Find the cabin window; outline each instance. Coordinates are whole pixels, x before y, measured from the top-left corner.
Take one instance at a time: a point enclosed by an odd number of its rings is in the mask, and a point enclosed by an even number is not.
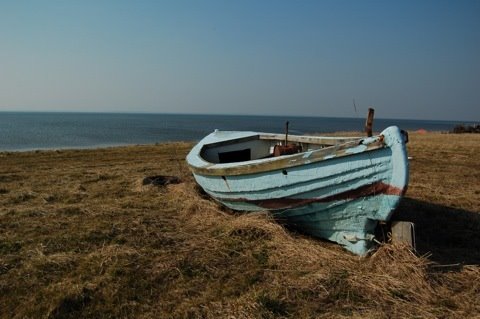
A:
[[[242,150],[238,150],[226,152],[219,152],[218,155],[219,159],[219,163],[229,163],[247,161],[251,160],[251,149],[244,149]]]

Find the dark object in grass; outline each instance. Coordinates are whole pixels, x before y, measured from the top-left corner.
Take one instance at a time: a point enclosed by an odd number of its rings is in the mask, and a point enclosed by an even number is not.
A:
[[[143,185],[147,185],[151,184],[157,186],[165,186],[169,184],[178,184],[182,182],[180,178],[175,176],[169,176],[157,175],[155,176],[149,176],[144,178],[143,181]]]

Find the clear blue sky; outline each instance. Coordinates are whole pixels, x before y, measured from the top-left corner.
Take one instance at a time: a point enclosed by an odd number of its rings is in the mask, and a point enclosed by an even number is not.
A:
[[[353,1],[341,0],[283,1],[279,0],[159,1],[80,0],[76,1],[16,1],[0,1],[0,111],[94,111],[127,112],[253,114],[357,117],[351,101],[355,99],[359,116],[364,116],[369,105],[375,106],[377,117],[390,118],[434,119],[480,121],[480,1]]]

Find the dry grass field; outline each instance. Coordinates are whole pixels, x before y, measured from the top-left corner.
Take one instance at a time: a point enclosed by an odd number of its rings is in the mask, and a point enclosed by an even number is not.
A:
[[[265,214],[238,215],[221,208],[198,191],[184,161],[191,144],[183,143],[98,149],[0,153],[0,318],[346,318],[480,318],[480,134],[457,135],[434,133],[421,134],[411,133],[409,147],[411,170],[409,190],[394,219],[414,221],[417,227],[417,254],[399,245],[385,244],[368,257],[362,258],[351,254],[335,244],[301,235],[285,229]],[[173,175],[181,178],[181,183],[159,186],[142,183],[146,176]]]

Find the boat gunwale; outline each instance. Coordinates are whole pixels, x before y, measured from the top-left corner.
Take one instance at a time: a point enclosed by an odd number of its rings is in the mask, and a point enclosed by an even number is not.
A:
[[[195,166],[190,163],[190,168],[194,174],[209,176],[234,176],[252,174],[284,169],[295,167],[347,156],[352,156],[356,154],[379,149],[386,147],[384,142],[383,135],[380,135],[368,138],[329,138],[319,137],[317,141],[338,141],[343,143],[334,144],[326,147],[314,150],[306,151],[295,154],[263,159],[257,159],[248,161],[231,163],[212,163],[207,161],[200,156],[205,148],[211,148],[222,145],[230,145],[238,143],[240,141],[250,141],[262,139],[267,140],[280,140],[281,134],[264,134],[260,133],[253,136],[249,136],[237,139],[221,141],[202,145],[195,156],[202,160],[204,164],[203,166]],[[288,141],[297,141],[301,139],[306,143],[315,144],[322,144],[318,143],[307,142],[307,140],[313,141],[314,137],[291,136]],[[365,148],[357,152],[352,151],[355,147],[364,145]],[[368,139],[368,143],[362,144]]]
[[[361,137],[337,137],[311,136],[289,135],[288,138],[288,142],[293,142],[310,144],[332,146],[343,144],[348,142],[357,141],[359,142],[365,138]],[[209,149],[214,148],[220,146],[232,145],[236,144],[240,142],[262,140],[267,140],[274,141],[283,142],[286,136],[281,134],[257,133],[259,134],[244,137],[226,140],[205,144],[201,147],[200,153],[205,149]]]

